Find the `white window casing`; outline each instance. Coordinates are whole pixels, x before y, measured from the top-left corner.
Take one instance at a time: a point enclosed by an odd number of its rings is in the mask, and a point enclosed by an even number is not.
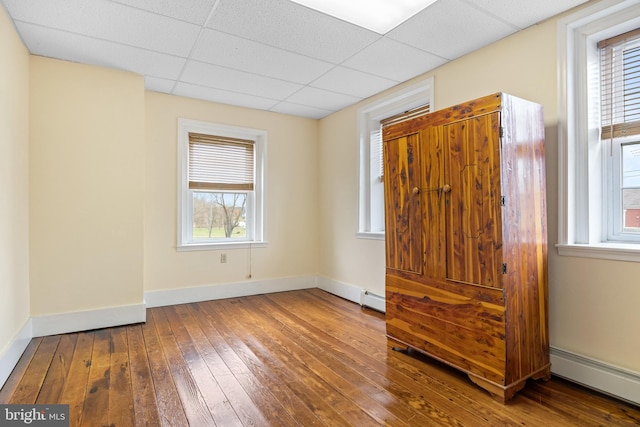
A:
[[[634,242],[614,241],[610,239],[609,228],[611,213],[606,207],[613,202],[609,196],[607,175],[611,173],[611,164],[606,163],[611,154],[611,147],[600,142],[598,41],[629,31],[640,26],[640,0],[604,0],[561,19],[558,24],[558,87],[559,91],[558,150],[558,253],[562,255],[631,261],[640,261],[640,241]]]

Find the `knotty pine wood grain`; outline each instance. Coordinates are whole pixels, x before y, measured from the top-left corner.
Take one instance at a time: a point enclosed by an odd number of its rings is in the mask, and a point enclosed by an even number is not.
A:
[[[423,270],[423,240],[422,225],[423,221],[420,190],[421,180],[421,167],[419,141],[418,135],[408,135],[396,140],[384,141],[384,148],[386,160],[384,173],[385,177],[384,193],[385,203],[394,206],[394,210],[388,210],[385,217],[386,241],[386,262],[387,268],[421,274]]]
[[[401,353],[395,351],[385,336],[385,318],[383,314],[366,309],[317,289],[306,290],[149,309],[146,324],[33,339],[0,394],[0,403],[19,400],[43,401],[58,395],[58,401],[45,403],[70,403],[71,426],[126,426],[212,426],[216,425],[307,426],[399,425],[404,426],[628,426],[640,424],[640,408],[591,391],[557,378],[547,381],[532,381],[506,405],[497,402],[485,391],[472,384],[466,375],[417,352]],[[116,413],[127,382],[130,398],[124,398],[122,415]],[[65,382],[61,392],[52,385],[53,379]],[[121,366],[130,372],[118,377]]]
[[[386,283],[388,336],[468,372],[473,381],[503,401],[508,401],[525,383],[528,378],[546,378],[550,375],[548,325],[546,210],[544,166],[544,129],[541,105],[498,93],[385,127],[383,133],[385,172],[385,203],[387,260]],[[501,291],[503,325],[488,337],[483,324],[475,330],[468,308],[496,299],[492,289]],[[400,201],[411,200],[404,166],[413,153],[421,153],[420,171],[413,170],[411,176],[422,175],[423,188],[414,188],[414,194],[420,193],[421,224],[406,220],[409,211]],[[441,298],[429,289],[436,288],[471,297],[473,303],[461,304],[453,298]],[[399,284],[402,280],[425,285],[424,295],[419,295]],[[404,242],[422,238],[423,259],[416,259],[418,253]],[[398,268],[399,262],[406,258],[423,268]],[[498,355],[493,362],[486,358]],[[487,310],[483,314],[494,316]]]
[[[502,249],[500,193],[500,140],[499,135],[500,115],[497,111],[490,114],[478,115],[468,120],[460,121],[444,126],[443,138],[446,149],[445,168],[448,172],[444,178],[451,187],[445,208],[447,241],[446,276],[447,280],[493,287],[502,287]]]
[[[437,126],[482,115],[486,113],[495,111],[501,107],[503,102],[503,93],[496,93],[491,95],[462,103],[454,106],[429,113],[414,119],[399,123],[399,124],[383,128],[383,139],[392,139],[415,133],[427,127],[433,126]]]

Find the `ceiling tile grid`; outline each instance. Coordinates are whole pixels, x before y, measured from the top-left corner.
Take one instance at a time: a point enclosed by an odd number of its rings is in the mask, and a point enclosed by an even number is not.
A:
[[[253,41],[217,31],[207,29],[202,34],[195,46],[190,58],[196,60],[274,78],[302,84],[307,84],[316,79],[334,67],[334,64]]]
[[[130,71],[143,75],[146,90],[312,118],[321,118],[495,41],[587,1],[581,0],[439,0],[384,35],[360,27],[287,0],[0,0],[29,51],[36,55]]]
[[[122,69],[144,75],[150,75],[161,78],[177,80],[186,63],[186,59],[175,56],[94,38],[84,36],[60,30],[27,23],[17,22],[17,28],[21,32],[24,41],[32,54],[64,59],[69,61],[85,63],[118,69]]]
[[[315,11],[288,0],[222,0],[207,27],[256,41],[268,45],[336,64],[338,64],[381,37],[379,34]]]
[[[439,0],[432,5],[415,15],[404,23],[387,34],[389,38],[431,53],[446,59],[451,60],[491,43],[517,31],[515,26],[507,24],[491,15],[471,6],[462,0]],[[452,10],[456,18],[452,20]]]

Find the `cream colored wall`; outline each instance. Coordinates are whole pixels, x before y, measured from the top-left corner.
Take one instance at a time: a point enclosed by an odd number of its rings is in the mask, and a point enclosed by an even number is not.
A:
[[[0,359],[16,335],[29,319],[29,240],[28,157],[28,132],[29,56],[4,10],[0,7]]]
[[[558,256],[554,246],[557,241],[557,187],[558,183],[557,144],[557,21],[553,19],[504,39],[490,46],[451,62],[425,75],[435,77],[435,110],[494,92],[503,91],[544,105],[546,134],[549,254],[550,333],[552,346],[601,360],[631,370],[640,371],[640,340],[636,339],[640,326],[640,311],[636,308],[640,297],[640,264],[576,258]],[[355,238],[357,215],[357,107],[342,110],[320,122],[320,170],[321,206],[333,206],[322,211],[321,224],[326,233],[321,234],[321,253],[320,274],[331,279],[365,288],[375,293],[384,294],[384,273],[380,266],[384,261],[384,246],[378,241],[360,240]]]
[[[384,280],[385,264],[384,241],[354,238],[358,227],[358,172],[359,154],[357,120],[357,107],[351,107],[321,120],[319,128],[320,189],[319,202],[321,207],[320,228],[320,275],[329,279],[363,288],[379,295],[384,295]]]
[[[146,159],[145,224],[145,259],[144,264],[145,292],[247,281],[250,260],[253,281],[287,277],[316,275],[318,270],[318,235],[317,158],[318,122],[314,120],[160,94],[153,92],[146,92]],[[177,118],[185,118],[214,123],[266,130],[268,134],[266,176],[266,232],[267,246],[253,248],[250,255],[247,249],[230,249],[206,251],[176,252],[177,196]],[[227,264],[220,263],[221,252],[227,253]]]
[[[145,157],[144,146],[144,85],[142,76],[109,69],[32,56],[30,60],[30,154],[29,158],[30,210],[31,316],[37,316],[143,303],[143,226]]]

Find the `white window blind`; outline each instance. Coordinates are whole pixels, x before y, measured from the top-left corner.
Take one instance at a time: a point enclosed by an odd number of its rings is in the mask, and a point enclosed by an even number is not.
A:
[[[374,169],[378,179],[382,179],[383,175],[383,152],[382,135],[382,131],[380,127],[371,131],[370,138],[371,152],[371,167]]]
[[[237,191],[254,191],[254,141],[194,133],[189,133],[188,185],[190,189],[222,190]]]
[[[640,134],[640,28],[599,42],[598,47],[600,51],[601,74],[601,126],[602,130],[601,139],[615,138]]]

